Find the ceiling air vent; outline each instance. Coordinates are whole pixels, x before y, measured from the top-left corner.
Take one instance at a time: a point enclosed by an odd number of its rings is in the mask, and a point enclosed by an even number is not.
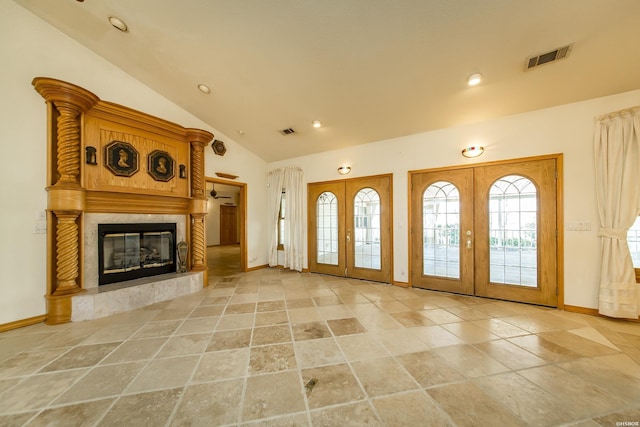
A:
[[[531,69],[547,63],[553,62],[567,57],[573,45],[574,44],[570,44],[542,54],[532,57],[528,58],[525,65],[525,70]]]
[[[280,133],[284,135],[288,135],[295,134],[295,130],[292,128],[287,128],[280,131]]]

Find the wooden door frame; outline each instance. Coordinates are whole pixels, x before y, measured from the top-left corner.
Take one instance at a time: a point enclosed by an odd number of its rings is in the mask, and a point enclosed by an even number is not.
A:
[[[407,193],[408,195],[408,263],[409,272],[408,279],[408,286],[412,288],[412,277],[411,272],[414,267],[412,260],[412,241],[414,234],[413,227],[411,189],[412,175],[421,173],[445,171],[467,168],[472,168],[530,161],[555,159],[557,175],[556,184],[556,224],[557,236],[556,240],[557,250],[557,284],[558,292],[557,309],[564,309],[564,214],[563,153],[553,154],[511,159],[501,160],[482,163],[477,163],[458,165],[427,169],[408,171]]]
[[[225,180],[212,177],[205,177],[205,183],[222,184],[240,188],[238,205],[239,211],[238,216],[239,226],[240,256],[240,272],[248,272],[247,243],[246,239],[247,233],[247,184],[245,183]]]

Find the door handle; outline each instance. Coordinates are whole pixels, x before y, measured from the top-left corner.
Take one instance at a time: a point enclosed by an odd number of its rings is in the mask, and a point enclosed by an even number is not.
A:
[[[467,249],[471,249],[472,247],[472,241],[471,239],[467,239],[466,244]]]

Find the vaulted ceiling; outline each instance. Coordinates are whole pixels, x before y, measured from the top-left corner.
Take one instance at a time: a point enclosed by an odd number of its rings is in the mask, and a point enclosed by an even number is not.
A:
[[[265,160],[274,161],[437,129],[482,121],[640,88],[640,0],[179,0],[13,0]],[[568,57],[525,71],[527,58],[571,44]],[[107,21],[111,15],[121,19],[129,27],[127,32],[119,32]],[[479,86],[467,87],[467,77],[475,72],[484,76]],[[198,83],[210,87],[209,95],[198,91]],[[322,128],[312,128],[313,120],[322,121]],[[280,130],[291,128],[296,132],[285,136]]]

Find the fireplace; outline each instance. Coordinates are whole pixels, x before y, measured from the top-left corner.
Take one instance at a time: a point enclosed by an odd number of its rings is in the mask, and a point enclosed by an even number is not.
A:
[[[98,273],[99,285],[103,285],[162,274],[176,272],[176,223],[118,223],[116,224],[98,224]]]

